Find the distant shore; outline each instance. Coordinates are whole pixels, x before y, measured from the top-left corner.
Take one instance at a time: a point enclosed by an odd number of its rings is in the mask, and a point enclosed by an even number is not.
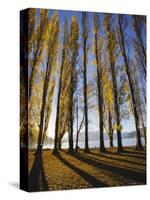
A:
[[[136,142],[136,139],[134,138],[123,138],[122,142],[124,147],[128,147],[135,146]],[[98,148],[99,148],[99,140],[95,140],[97,141],[89,141],[89,148],[93,149]],[[43,149],[53,149],[54,145],[54,143],[47,143],[49,144],[44,144]],[[69,146],[68,141],[63,141],[62,144],[62,148],[64,149],[68,149]],[[78,145],[82,150],[84,148],[85,144],[85,142],[84,141],[80,141],[79,140]],[[104,142],[106,148],[109,148],[110,147],[110,143],[109,139],[105,139]],[[37,148],[37,144],[32,144],[34,145],[29,145],[29,149],[33,149],[33,150]],[[113,144],[115,149],[116,146],[117,148],[117,139],[114,139]],[[145,143],[143,136],[141,139],[142,141],[143,146]],[[74,141],[74,146],[76,146],[75,142]]]

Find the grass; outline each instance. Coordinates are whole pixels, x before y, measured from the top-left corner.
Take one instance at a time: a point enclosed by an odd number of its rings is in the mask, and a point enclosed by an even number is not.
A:
[[[59,151],[59,154],[53,154],[51,150],[43,150],[42,155],[40,156],[35,156],[35,151],[29,151],[29,183],[30,191],[60,190],[69,189],[79,189],[84,188],[103,187],[120,186],[131,185],[141,185],[146,184],[146,151],[135,151],[135,147],[125,147],[123,153],[117,153],[117,148],[111,148],[107,149],[107,152],[103,153],[96,149],[91,149],[90,153],[86,153],[82,150],[80,150],[76,153],[69,154],[66,150]]]

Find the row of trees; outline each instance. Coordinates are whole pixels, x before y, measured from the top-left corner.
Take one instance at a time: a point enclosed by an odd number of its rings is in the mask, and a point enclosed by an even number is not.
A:
[[[146,82],[146,47],[145,40],[146,20],[144,16],[128,16],[124,15],[104,14],[100,17],[98,13],[89,14],[86,12],[81,12],[81,21],[78,22],[77,17],[73,16],[70,23],[67,19],[60,25],[59,16],[57,12],[49,14],[49,10],[40,10],[39,18],[37,9],[29,9],[29,18],[28,48],[29,78],[29,99],[29,126],[33,127],[33,122],[39,123],[38,136],[38,145],[37,150],[41,151],[48,127],[53,101],[54,93],[56,93],[56,116],[54,146],[54,152],[61,148],[61,142],[64,135],[68,132],[69,140],[69,152],[74,151],[74,135],[76,126],[76,151],[78,148],[78,140],[81,129],[85,128],[85,151],[89,153],[88,134],[89,117],[88,112],[97,109],[99,118],[99,132],[100,150],[105,152],[104,137],[104,132],[108,133],[110,140],[110,146],[113,146],[113,132],[117,131],[118,151],[123,151],[121,132],[122,128],[121,122],[122,118],[129,118],[132,113],[134,118],[136,131],[136,147],[139,151],[143,149],[141,139],[141,126],[146,142],[146,132],[144,119],[146,114],[145,110],[146,106],[145,86]],[[89,79],[89,67],[95,67],[95,73],[91,81]],[[21,126],[24,126],[26,118],[25,112],[22,108]],[[94,59],[92,61],[89,54],[93,55]],[[97,103],[93,102],[94,96]],[[21,62],[21,66],[25,65]]]

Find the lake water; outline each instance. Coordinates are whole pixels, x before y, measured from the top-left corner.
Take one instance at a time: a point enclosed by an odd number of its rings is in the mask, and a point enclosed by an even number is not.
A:
[[[123,146],[135,146],[136,144],[136,139],[134,138],[123,138],[122,140]],[[89,141],[89,148],[95,148],[100,146],[99,143],[99,141]],[[67,149],[68,149],[69,145],[68,147],[68,142],[63,142],[62,144],[62,148]],[[46,149],[48,148],[53,149],[54,145],[52,144],[48,144],[50,145],[44,145],[44,147],[42,148]],[[84,148],[85,146],[85,142],[79,142],[78,144],[80,148]],[[110,147],[109,142],[109,140],[106,140],[104,141],[105,147]],[[114,146],[117,146],[117,141],[115,138],[113,142]],[[144,138],[142,138],[142,143],[144,146]],[[74,142],[74,146],[75,148],[75,144]]]

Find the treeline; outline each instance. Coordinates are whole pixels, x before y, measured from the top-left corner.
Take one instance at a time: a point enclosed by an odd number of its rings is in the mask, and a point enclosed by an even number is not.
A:
[[[117,132],[118,150],[119,152],[123,150],[121,133],[122,129],[121,120],[125,119],[129,119],[131,115],[133,116],[136,130],[136,150],[143,150],[141,138],[141,126],[143,131],[146,144],[146,126],[145,122],[146,112],[146,26],[146,20],[145,16],[132,16],[112,14],[105,14],[82,12],[80,15],[79,21],[76,15],[72,17],[71,21],[66,17],[64,21],[60,21],[58,12],[54,12],[43,9],[29,9],[28,26],[28,63],[29,67],[28,76],[28,94],[25,93],[26,90],[23,82],[21,82],[22,93],[24,100],[21,105],[21,127],[23,140],[25,140],[28,128],[31,135],[35,133],[31,130],[35,123],[39,126],[38,130],[37,151],[41,151],[43,146],[44,139],[47,133],[51,113],[54,101],[56,104],[56,116],[54,146],[54,153],[60,149],[63,136],[68,132],[69,151],[73,153],[74,149],[78,150],[78,138],[81,129],[85,128],[85,151],[89,153],[89,147],[88,132],[90,120],[89,113],[95,110],[98,112],[99,120],[98,119],[99,132],[100,150],[105,152],[104,137],[104,132],[108,133],[110,140],[110,146],[113,147],[113,135],[115,131]],[[24,77],[25,64],[21,62],[21,67],[22,81]],[[89,69],[91,67],[96,68],[91,79],[89,79],[90,74]],[[23,109],[28,95],[28,113]],[[76,144],[74,148],[73,135],[76,134]],[[21,34],[22,40],[26,40],[24,35],[24,29]],[[27,118],[28,114],[28,127],[25,126]],[[90,54],[92,54],[92,60]]]

